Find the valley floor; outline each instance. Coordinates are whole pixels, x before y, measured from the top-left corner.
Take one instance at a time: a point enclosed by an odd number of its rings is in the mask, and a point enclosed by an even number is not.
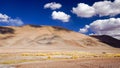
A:
[[[60,49],[54,50],[56,49],[46,50],[48,49],[44,50],[35,48],[26,48],[28,49],[20,48],[0,48],[0,68],[120,68],[120,49],[118,48],[102,48],[104,49],[98,48],[82,48],[78,50],[72,49]]]
[[[33,63],[34,62],[30,63],[32,62],[26,63],[24,63],[12,65],[0,65],[0,68],[120,68],[120,58],[90,58],[88,59],[80,59],[68,60],[54,61],[48,60],[50,61],[43,61],[35,62]]]
[[[109,58],[103,59],[99,58],[97,59],[83,59],[73,60],[59,61],[46,61],[40,62],[32,63],[20,64],[14,66],[17,68],[120,68],[120,58],[116,58],[112,59],[114,58],[111,58],[107,59]]]

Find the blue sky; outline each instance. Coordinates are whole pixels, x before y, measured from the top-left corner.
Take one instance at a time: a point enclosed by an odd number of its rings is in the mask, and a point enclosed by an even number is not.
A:
[[[104,0],[0,0],[0,10],[1,16],[4,15],[9,16],[11,20],[12,18],[13,20],[8,23],[10,23],[14,22],[13,24],[17,22],[15,21],[23,22],[25,24],[43,25],[47,25],[60,26],[71,30],[78,31],[79,31],[83,29],[82,33],[90,34],[91,32],[92,31],[88,31],[90,27],[86,28],[85,25],[91,26],[89,25],[95,21],[100,20],[109,20],[110,18],[114,18],[115,20],[120,17],[119,8],[117,8],[116,9],[116,4],[120,4],[119,0],[116,0],[116,3],[114,0],[108,0],[110,1]],[[64,22],[57,18],[58,19],[53,19],[52,14],[54,11],[57,12],[61,12],[65,13],[65,14],[70,16],[69,21],[65,22]],[[114,11],[111,8],[107,8],[108,11],[106,11],[102,10],[101,12],[95,11],[98,10],[100,11],[100,9],[95,9],[100,7],[99,6],[98,3],[96,8],[96,4],[94,7],[93,5],[98,2],[104,2],[101,4],[101,8],[105,9],[106,8],[106,4],[109,5],[113,4],[115,2],[115,6],[111,6],[115,8],[116,11]],[[62,5],[62,7],[53,10],[49,7],[45,8],[44,6],[49,3],[54,3]],[[84,11],[84,6],[86,6],[86,5],[90,6],[88,7],[88,12],[87,17],[85,12],[87,12],[87,11],[83,12],[81,11]],[[6,25],[10,25],[10,26],[12,25],[7,23],[7,24],[2,21],[0,21],[0,26]],[[91,13],[93,11],[92,8],[95,8],[94,14],[93,12],[91,16]],[[110,10],[109,9],[114,12],[106,13]],[[73,6],[76,10],[76,13],[73,9]],[[81,10],[80,5],[83,6],[83,7]],[[93,33],[97,32],[93,30]],[[110,4],[106,3],[109,2],[110,2]],[[94,25],[93,29],[95,27]],[[80,4],[79,6],[77,5]],[[105,2],[106,1],[108,2]],[[82,13],[79,13],[80,12]],[[87,31],[84,31],[85,30]]]

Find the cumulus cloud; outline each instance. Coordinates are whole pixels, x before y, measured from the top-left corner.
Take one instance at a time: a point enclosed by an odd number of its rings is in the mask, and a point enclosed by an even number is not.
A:
[[[91,17],[96,15],[103,16],[114,16],[120,14],[120,0],[115,0],[114,2],[108,1],[102,1],[96,2],[91,6],[88,5],[83,3],[79,3],[77,7],[73,7],[72,10],[73,13],[80,17]]]
[[[8,22],[8,20],[10,17],[5,14],[1,14],[0,12],[0,22]]]
[[[95,15],[95,9],[92,7],[88,5],[83,3],[79,3],[77,7],[73,7],[72,10],[72,12],[78,16],[79,17],[93,17],[91,16]]]
[[[120,14],[120,2],[117,0],[113,1],[115,2],[107,1],[103,1],[94,3],[93,6],[95,8],[96,12],[96,14],[99,14],[101,16],[106,16],[111,15],[109,16],[114,16],[118,14]],[[101,8],[101,6],[102,6],[102,7]]]
[[[80,28],[79,32],[82,33],[87,33],[89,28],[90,28],[89,25],[85,25],[85,27],[84,28]]]
[[[0,23],[13,26],[19,26],[24,24],[21,19],[17,18],[13,19],[7,15],[5,14],[0,13]]]
[[[63,6],[59,3],[53,2],[49,3],[48,3],[44,5],[45,10],[47,8],[49,8],[53,10],[59,9]]]
[[[71,16],[63,12],[60,11],[56,12],[58,11],[53,11],[52,14],[52,19],[57,20],[61,20],[63,22],[69,22],[70,17]]]
[[[118,28],[120,28],[120,18],[112,18],[108,19],[102,20],[97,20],[90,24],[90,26],[91,26],[93,30],[98,31],[96,30],[102,31],[106,31]]]
[[[118,39],[120,39],[120,18],[109,18],[111,19],[97,20],[93,22],[89,25],[88,24],[89,28],[86,28],[86,26],[83,28],[81,29],[85,29],[87,33],[88,30],[90,30],[97,35],[108,35]],[[84,33],[85,33],[85,32],[84,31]]]

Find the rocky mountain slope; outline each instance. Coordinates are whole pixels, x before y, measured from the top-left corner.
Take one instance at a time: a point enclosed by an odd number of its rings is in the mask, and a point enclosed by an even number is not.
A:
[[[87,36],[76,32],[65,29],[59,27],[47,26],[39,26],[28,25],[24,26],[16,27],[11,26],[5,27],[0,27],[0,47],[5,48],[5,47],[14,48],[32,48],[49,49],[72,49],[70,48],[74,49],[85,48],[90,48],[94,47],[98,48],[103,47],[110,47],[110,46],[104,43],[99,40],[92,37]]]

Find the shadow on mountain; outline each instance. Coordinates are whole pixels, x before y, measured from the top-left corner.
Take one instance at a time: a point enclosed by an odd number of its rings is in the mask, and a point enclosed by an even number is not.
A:
[[[7,27],[0,27],[0,34],[13,34],[14,33],[14,29]]]
[[[93,37],[99,40],[101,40],[99,41],[107,44],[113,47],[120,48],[120,40],[114,38],[110,36],[104,35],[97,35],[99,36],[95,35],[90,36]]]
[[[69,30],[62,27],[56,26],[51,26],[58,31],[63,30],[68,31],[68,32],[72,30]]]
[[[53,28],[57,31],[63,30],[67,31],[71,31],[69,30],[59,26],[50,26]],[[44,26],[34,25],[29,24],[29,26],[37,28],[43,27]]]
[[[43,26],[35,25],[29,25],[29,26],[37,28],[41,27]]]

